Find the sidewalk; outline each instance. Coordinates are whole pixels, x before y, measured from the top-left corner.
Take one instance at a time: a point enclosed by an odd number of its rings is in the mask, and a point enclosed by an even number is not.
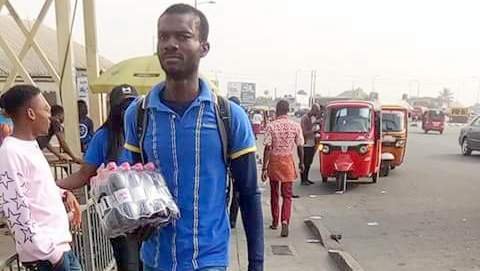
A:
[[[313,239],[312,235],[304,223],[304,219],[308,218],[308,214],[302,204],[302,200],[294,200],[292,214],[292,218],[289,237],[285,238],[280,237],[280,230],[272,231],[269,227],[271,220],[269,199],[270,199],[268,187],[263,192],[262,201],[264,216],[265,242],[265,266],[264,270],[287,271],[299,270],[304,271],[334,271],[338,270],[335,264],[328,255],[326,250],[320,243],[310,243],[307,241]],[[230,267],[230,271],[247,271],[248,266],[246,240],[240,217],[238,218],[236,229],[232,229],[231,244]],[[292,255],[278,255],[281,254],[289,254],[290,251]]]

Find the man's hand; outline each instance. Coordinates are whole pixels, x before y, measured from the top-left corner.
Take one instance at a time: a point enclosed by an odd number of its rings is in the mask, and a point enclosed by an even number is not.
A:
[[[57,157],[59,160],[60,161],[66,161],[70,160],[67,156],[61,153],[58,153]]]
[[[299,163],[299,169],[300,173],[302,173],[306,170],[305,169],[304,163]]]
[[[147,224],[147,225],[137,228],[131,235],[135,240],[143,242],[150,238],[151,234],[152,235],[156,228],[152,225],[151,224]]]
[[[265,182],[268,180],[268,173],[266,169],[263,169],[262,172],[262,181]]]
[[[83,164],[83,160],[77,157],[73,157],[72,161],[77,164]]]
[[[71,220],[72,225],[75,227],[79,227],[81,223],[81,210],[80,205],[77,200],[73,193],[69,191],[65,191],[65,199],[68,211],[72,212],[73,216]]]

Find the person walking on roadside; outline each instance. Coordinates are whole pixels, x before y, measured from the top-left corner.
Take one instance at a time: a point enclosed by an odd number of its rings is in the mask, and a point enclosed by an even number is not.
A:
[[[49,165],[36,140],[37,136],[48,134],[50,119],[50,107],[38,88],[30,85],[18,85],[11,88],[0,97],[0,106],[13,121],[14,125],[14,130],[11,136],[6,137],[0,148],[0,205],[14,239],[19,259],[28,270],[52,271],[57,270],[76,271],[82,269],[71,247],[72,238],[69,228],[69,218],[65,209],[62,199],[66,200],[67,206],[72,213],[72,223],[77,226],[80,224],[81,216],[80,206],[72,193],[60,189],[56,184]]]
[[[109,105],[110,111],[107,119],[103,125],[96,131],[86,151],[84,158],[85,162],[81,166],[80,170],[67,177],[57,182],[57,185],[66,189],[77,189],[89,184],[91,178],[97,174],[97,169],[103,164],[107,165],[110,162],[118,162],[120,156],[123,150],[123,146],[125,142],[124,131],[124,124],[123,120],[125,111],[130,104],[137,98],[137,90],[132,86],[124,84],[113,88],[109,95]],[[139,254],[141,243],[128,235],[110,239],[116,263],[116,270],[121,271],[133,271],[142,270]]]
[[[304,158],[305,168],[301,175],[301,185],[309,185],[315,183],[309,180],[309,171],[313,161],[315,154],[316,150],[315,145],[316,145],[315,138],[315,134],[317,131],[315,126],[320,119],[321,113],[321,109],[318,104],[314,103],[312,106],[310,111],[302,117],[301,121],[301,125],[303,136],[305,141],[304,148]]]
[[[245,111],[238,105],[214,94],[207,82],[199,78],[199,61],[208,54],[210,47],[208,40],[208,20],[202,12],[191,6],[184,4],[176,4],[169,7],[158,19],[157,30],[158,35],[157,52],[161,66],[166,75],[166,80],[153,87],[145,98],[132,103],[125,113],[125,159],[131,163],[141,161],[145,163],[153,162],[163,173],[167,186],[180,210],[181,218],[160,229],[148,227],[137,231],[139,236],[144,235],[145,240],[142,245],[141,255],[145,271],[162,271],[166,270],[187,271],[227,271],[229,260],[230,230],[227,199],[228,171],[229,169],[234,179],[234,190],[238,191],[240,209],[244,223],[248,250],[248,271],[262,271],[264,262],[263,218],[261,204],[261,193],[258,187],[255,155],[256,145],[252,129]],[[229,118],[221,118],[220,103],[229,105]],[[218,128],[228,120],[229,132]],[[138,133],[138,125],[142,125],[142,133]],[[228,143],[228,148],[223,149],[224,143]],[[143,112],[143,117],[139,118],[139,112]]]
[[[270,180],[271,194],[271,208],[272,220],[271,229],[276,230],[280,221],[282,226],[281,233],[281,237],[287,237],[289,233],[289,224],[291,216],[292,202],[292,192],[293,184],[297,177],[297,173],[294,158],[294,153],[296,148],[299,159],[299,168],[300,172],[304,172],[304,156],[303,151],[304,139],[302,134],[302,130],[299,124],[289,119],[287,114],[289,111],[289,103],[285,100],[280,100],[276,106],[276,119],[267,125],[264,142],[265,147],[264,154],[264,162],[262,172],[262,181]],[[280,213],[279,202],[280,192],[283,200]]]

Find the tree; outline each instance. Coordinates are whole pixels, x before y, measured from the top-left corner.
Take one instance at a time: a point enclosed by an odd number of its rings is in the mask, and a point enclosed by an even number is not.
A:
[[[447,88],[443,88],[443,90],[439,92],[439,97],[438,97],[440,101],[448,106],[454,101],[454,94],[451,90]]]

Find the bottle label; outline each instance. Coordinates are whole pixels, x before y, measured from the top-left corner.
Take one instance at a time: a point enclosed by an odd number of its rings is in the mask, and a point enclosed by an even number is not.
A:
[[[114,192],[114,195],[118,203],[118,204],[129,203],[127,202],[132,202],[132,198],[128,189],[126,188],[124,188]]]

